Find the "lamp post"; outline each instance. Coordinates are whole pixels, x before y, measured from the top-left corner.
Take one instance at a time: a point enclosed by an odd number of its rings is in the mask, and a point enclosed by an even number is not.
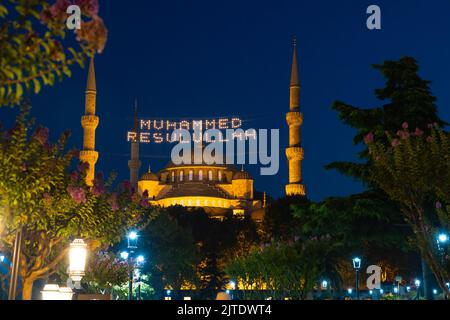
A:
[[[128,300],[133,300],[133,274],[134,270],[133,265],[133,258],[134,250],[137,249],[137,243],[139,235],[136,231],[130,231],[127,236],[127,247],[129,251],[127,252],[122,252],[120,256],[126,260],[129,258],[130,265],[129,272],[128,296]]]
[[[140,255],[139,255],[136,260],[137,265],[136,263],[137,269],[135,270],[136,274],[137,282],[138,283],[136,296],[137,300],[141,300],[141,270],[142,266],[145,261],[145,260],[144,256]]]
[[[231,291],[231,299],[233,299],[234,291],[236,288],[236,282],[232,280],[232,281],[229,282],[229,286]]]
[[[8,296],[8,300],[15,300],[17,292],[17,285],[19,272],[20,258],[21,248],[22,244],[22,240],[23,228],[19,227],[16,232],[14,244],[12,257],[11,274],[10,278]]]
[[[355,288],[356,300],[359,300],[359,271],[361,267],[361,258],[357,257],[355,257],[352,259],[353,265],[354,270],[355,268]]]
[[[75,282],[75,287],[79,286],[80,282],[82,278],[85,274],[85,269],[87,254],[87,244],[81,239],[76,239],[70,244],[69,253],[69,275],[71,279]]]
[[[416,278],[415,283],[417,295],[416,293],[416,299],[419,300],[420,298],[420,288],[421,282],[418,278],[417,280]]]

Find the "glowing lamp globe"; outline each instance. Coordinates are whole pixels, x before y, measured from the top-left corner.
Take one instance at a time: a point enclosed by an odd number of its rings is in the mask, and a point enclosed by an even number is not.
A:
[[[130,254],[126,251],[122,251],[120,254],[120,257],[125,260],[127,260],[129,255]]]
[[[352,259],[353,264],[353,268],[357,270],[359,270],[361,267],[361,259],[358,257],[356,257]]]
[[[137,257],[137,262],[140,264],[144,263],[145,259],[144,256],[140,255]]]
[[[449,238],[447,234],[443,233],[442,233],[438,235],[438,240],[440,243],[444,243],[448,242]]]
[[[128,247],[129,249],[133,249],[137,248],[138,233],[136,231],[132,231],[127,234],[128,241]]]
[[[324,281],[323,279],[322,284],[323,289],[326,289],[328,285],[328,283],[325,279]]]
[[[418,279],[415,280],[415,285],[416,287],[420,287],[421,281]]]
[[[79,282],[85,274],[85,267],[87,255],[87,244],[81,239],[76,239],[70,244],[69,255],[69,261],[70,259],[69,268],[69,275],[72,280],[76,282]]]
[[[235,290],[236,289],[236,285],[235,281],[230,281],[229,284],[231,290]]]

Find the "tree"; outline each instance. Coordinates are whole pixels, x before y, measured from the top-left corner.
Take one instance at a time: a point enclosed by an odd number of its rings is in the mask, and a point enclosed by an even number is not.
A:
[[[89,291],[104,294],[112,294],[113,288],[117,286],[121,286],[127,284],[130,270],[132,267],[128,262],[121,259],[111,252],[98,251],[91,255],[91,256],[86,267],[86,273],[81,282],[86,285]]]
[[[299,225],[299,220],[293,216],[293,206],[308,206],[309,201],[306,197],[300,196],[287,196],[279,199],[269,205],[263,221],[263,227],[265,238],[265,240],[270,242],[272,238],[283,240],[291,239],[294,235]]]
[[[162,209],[158,216],[152,221],[148,225],[142,232],[142,245],[147,251],[150,261],[144,269],[144,272],[150,272],[151,276],[150,280],[153,288],[158,289],[160,293],[165,289],[179,290],[186,286],[194,288],[198,285],[198,280],[196,274],[196,269],[197,259],[195,243],[190,229],[181,227],[176,220]]]
[[[45,0],[6,0],[0,6],[0,68],[0,106],[13,105],[19,105],[26,91],[33,91],[37,94],[41,89],[42,85],[53,85],[56,79],[61,79],[65,76],[70,77],[73,66],[77,64],[83,67],[85,58],[103,50],[107,39],[107,31],[102,20],[98,15],[98,0],[57,0],[52,4]],[[81,29],[75,31],[77,41],[73,43],[67,35],[71,32],[66,26],[67,8],[72,4],[79,5],[82,15]]]
[[[318,241],[313,240],[308,243],[287,243],[279,242],[263,246],[261,248],[252,250],[248,255],[243,255],[228,263],[225,268],[228,275],[236,280],[238,287],[242,291],[245,298],[260,299],[269,294],[274,299],[280,299],[287,297],[302,299],[306,299],[308,294],[312,289],[321,272],[321,263],[323,260],[322,252],[323,254],[324,245]]]
[[[374,91],[377,99],[388,102],[380,107],[366,109],[355,107],[340,101],[334,103],[333,107],[339,114],[340,120],[358,131],[353,140],[355,145],[363,143],[364,137],[370,132],[378,139],[387,143],[385,133],[386,131],[395,132],[405,121],[409,123],[411,127],[425,128],[430,123],[436,123],[442,127],[448,123],[439,118],[436,105],[436,99],[432,94],[429,87],[430,82],[421,78],[418,74],[419,68],[415,59],[411,57],[404,57],[397,61],[386,61],[382,64],[372,66],[380,71],[386,80],[385,87]],[[368,176],[368,168],[372,163],[365,147],[359,154],[360,159],[367,161],[363,163],[343,162],[334,162],[325,167],[329,169],[336,169],[344,174],[355,178],[365,183],[370,183]]]
[[[418,128],[411,132],[408,123],[404,122],[401,129],[395,135],[387,132],[386,137],[390,143],[390,147],[386,147],[384,143],[375,140],[371,132],[364,138],[368,146],[370,155],[374,163],[370,171],[370,176],[373,182],[388,194],[390,198],[398,203],[405,220],[412,229],[414,233],[413,241],[430,267],[443,291],[449,293],[449,289],[446,284],[450,278],[450,263],[446,249],[437,244],[437,235],[443,230],[448,233],[450,225],[450,207],[444,209],[442,203],[450,205],[450,135],[439,128],[438,124],[429,124],[431,134],[427,136],[422,129]],[[430,203],[436,203],[435,208],[430,207]]]
[[[73,150],[67,151],[65,147],[68,133],[63,134],[57,142],[53,144],[48,141],[48,128],[38,127],[30,134],[34,121],[28,119],[29,108],[23,108],[13,128],[0,132],[0,240],[7,249],[12,250],[16,230],[23,227],[23,243],[20,258],[20,272],[23,290],[22,295],[23,299],[30,299],[34,281],[54,272],[67,255],[69,239],[78,235],[88,241],[89,249],[93,251],[101,246],[105,247],[119,241],[129,227],[145,221],[153,212],[145,195],[141,196],[133,191],[129,182],[124,182],[113,190],[112,186],[114,175],[105,182],[101,173],[97,174],[93,188],[86,187],[85,180],[87,164],[82,163],[74,170],[70,172],[78,153]]]

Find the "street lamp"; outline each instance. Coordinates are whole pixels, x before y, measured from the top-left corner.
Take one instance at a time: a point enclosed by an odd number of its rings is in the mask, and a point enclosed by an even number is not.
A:
[[[69,255],[69,275],[71,279],[75,282],[80,282],[82,278],[85,274],[85,267],[87,255],[87,244],[81,239],[76,239],[70,244]]]
[[[354,270],[355,268],[356,278],[355,280],[356,284],[355,288],[356,296],[356,300],[359,300],[359,271],[361,267],[361,258],[357,257],[355,257],[352,259],[353,265]]]
[[[352,288],[348,288],[347,291],[349,295],[351,295],[353,291]]]
[[[128,248],[131,249],[136,249],[137,247],[137,243],[138,235],[136,231],[130,231],[127,237],[128,239]]]
[[[130,258],[130,264],[132,264],[134,251],[137,247],[137,243],[139,235],[136,231],[130,231],[127,235],[127,247],[130,253],[126,252],[128,253],[123,252],[123,256],[121,253],[121,257],[127,260]],[[128,300],[132,300],[133,298],[133,269],[135,268],[130,267],[129,270],[129,279],[128,296]]]
[[[5,256],[4,255],[0,255],[0,262],[4,262],[5,258]]]
[[[135,270],[137,278],[137,284],[138,282],[136,297],[137,295],[137,300],[141,300],[141,274],[140,269],[141,269],[143,264],[145,261],[145,259],[143,255],[139,255],[136,260],[137,264],[136,265],[137,269]]]
[[[323,280],[322,283],[322,287],[325,291],[327,289],[328,285],[328,284],[327,280]]]
[[[449,238],[447,234],[443,233],[441,233],[437,236],[439,237],[437,238],[439,243],[444,244],[447,242],[448,242]]]
[[[418,278],[417,280],[416,278],[415,283],[417,293],[416,297],[418,301],[420,298],[420,288],[421,282]]]
[[[130,254],[126,251],[122,251],[120,254],[120,257],[125,260],[127,260],[129,255]]]
[[[145,260],[145,258],[141,255],[140,254],[137,258],[137,262],[138,264],[142,264]]]

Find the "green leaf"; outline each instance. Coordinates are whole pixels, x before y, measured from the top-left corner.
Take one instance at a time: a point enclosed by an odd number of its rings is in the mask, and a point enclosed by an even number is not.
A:
[[[39,80],[37,79],[33,79],[34,89],[34,93],[37,94],[40,92],[41,88],[41,84]]]

